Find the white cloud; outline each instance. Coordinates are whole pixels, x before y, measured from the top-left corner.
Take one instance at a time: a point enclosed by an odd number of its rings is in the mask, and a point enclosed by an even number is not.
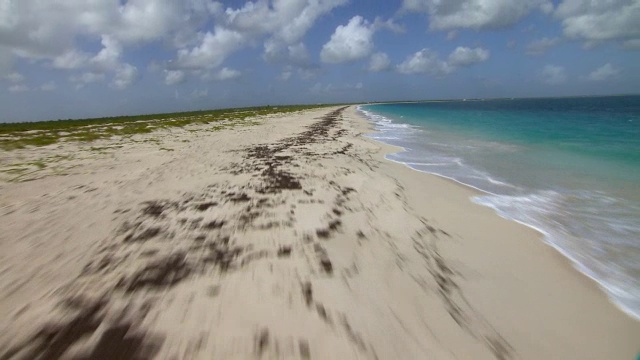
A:
[[[197,89],[191,92],[189,96],[190,99],[195,100],[204,98],[208,97],[208,89],[197,90]]]
[[[23,81],[24,81],[24,76],[21,74],[17,72],[12,72],[3,77],[11,83],[19,83]]]
[[[210,70],[221,66],[230,55],[243,48],[265,41],[265,59],[299,67],[314,67],[303,41],[306,34],[320,18],[339,6],[346,4],[348,0],[259,0],[238,2],[237,8],[225,7],[222,2],[210,0],[105,0],[101,1],[71,0],[44,1],[38,0],[0,0],[0,76],[10,72],[15,59],[26,59],[38,62],[42,60],[53,69],[72,70],[115,77],[113,85],[117,87],[127,86],[133,76],[132,65],[123,62],[128,49],[147,43],[160,43],[176,51],[176,59],[162,66],[168,70]],[[88,51],[98,41],[103,45],[97,52]],[[79,85],[83,83],[81,75],[73,75]],[[385,22],[384,27],[397,28],[393,22]]]
[[[55,83],[56,82],[51,81],[46,83],[45,83],[40,86],[40,90],[43,91],[53,91],[58,88],[57,87]]]
[[[612,79],[618,76],[620,72],[620,70],[616,68],[609,63],[607,63],[602,66],[596,69],[587,76],[587,79],[593,81],[604,81]]]
[[[146,42],[162,38],[173,32],[179,33],[182,27],[188,28],[193,25],[194,19],[197,24],[198,16],[203,10],[202,5],[195,1],[149,0],[130,0],[118,7],[118,15],[116,19],[118,26],[113,29],[112,35],[123,42],[132,43]]]
[[[98,82],[104,81],[106,75],[103,73],[86,72],[79,75],[74,75],[70,76],[69,81],[75,84],[77,89],[83,88],[85,85]]]
[[[595,43],[610,40],[640,40],[640,1],[634,0],[613,0],[603,1],[581,0],[564,0],[556,7],[555,16],[561,20],[564,33],[567,37]]]
[[[400,73],[407,74],[415,74],[420,73],[438,76],[443,76],[451,73],[454,69],[446,62],[441,60],[436,52],[425,48],[408,57],[405,61],[398,65],[397,69]]]
[[[509,26],[514,24],[535,9],[549,11],[549,0],[452,0],[448,1],[440,0],[404,0],[402,8],[405,11],[424,12],[429,15],[429,27],[433,30],[451,30],[457,28],[488,29],[494,29]]]
[[[123,64],[117,68],[115,72],[115,76],[112,84],[115,88],[119,89],[123,89],[129,87],[137,77],[137,68],[129,64]]]
[[[319,1],[299,0],[276,0],[270,3],[266,0],[259,0],[252,2],[247,2],[243,7],[236,9],[228,8],[217,13],[217,18],[224,27],[237,31],[249,38],[254,40],[264,36],[269,36],[264,44],[264,57],[267,61],[289,63],[299,66],[306,66],[308,62],[301,62],[296,53],[289,46],[297,46],[309,30],[320,17],[328,13],[336,7],[346,4],[348,0],[323,0]]]
[[[374,47],[372,38],[375,31],[373,26],[360,16],[355,16],[349,20],[348,25],[340,25],[336,28],[329,41],[322,48],[320,55],[322,61],[328,63],[340,63],[353,61],[361,59],[367,56],[372,52]]]
[[[387,54],[382,52],[379,52],[372,55],[369,63],[368,70],[374,72],[378,72],[388,70],[390,67],[390,60]]]
[[[51,62],[51,66],[56,69],[75,70],[84,70],[84,74],[80,76],[74,76],[71,81],[76,83],[79,88],[89,83],[100,81],[106,74],[113,74],[114,78],[112,85],[116,88],[121,89],[128,87],[135,79],[137,75],[137,69],[132,65],[122,62],[121,59],[124,49],[120,42],[111,36],[103,35],[101,38],[102,49],[92,57],[88,53],[72,49],[67,51],[60,55],[53,58]]]
[[[171,40],[186,32],[192,33],[206,20],[207,10],[206,1],[195,0],[185,1],[161,0],[130,0],[125,2],[113,0],[96,1],[76,0],[63,0],[51,1],[29,0],[12,1],[2,0],[0,6],[0,38],[13,56],[32,59],[51,59],[77,49],[75,42],[78,38],[93,39],[108,36],[124,44],[135,44],[152,41]]]
[[[293,74],[294,73],[290,70],[284,70],[281,74],[279,78],[284,81],[286,81],[290,79]]]
[[[554,6],[552,2],[547,2],[540,5],[540,9],[543,13],[548,15],[549,14],[553,13],[554,9]]]
[[[528,55],[540,55],[545,53],[549,49],[555,46],[560,43],[561,39],[557,37],[551,38],[543,37],[543,38],[535,40],[531,42],[527,45],[525,50]]]
[[[319,68],[315,67],[314,68],[310,68],[300,69],[297,70],[299,77],[304,80],[310,80],[319,76],[320,73]]]
[[[195,69],[210,69],[220,66],[229,55],[238,50],[245,45],[245,37],[239,32],[216,26],[213,33],[207,32],[204,36],[200,44],[190,50],[184,49],[178,51],[178,56],[175,65],[180,68]]]
[[[564,68],[560,66],[552,65],[546,65],[540,73],[543,82],[553,85],[557,85],[566,82],[567,76]]]
[[[234,79],[239,77],[243,74],[240,71],[226,67],[221,68],[223,69],[217,70],[213,69],[205,71],[200,71],[198,70],[192,71],[192,74],[199,75],[201,80],[206,81],[221,81]]]
[[[185,72],[181,70],[165,70],[165,84],[168,85],[173,85],[178,84],[184,82],[185,78]]]
[[[90,58],[90,54],[73,49],[66,51],[60,55],[54,57],[52,61],[52,67],[59,69],[77,69],[85,66]]]
[[[294,45],[289,45],[287,48],[289,57],[294,64],[304,65],[310,63],[310,57],[306,48],[303,43],[299,43]]]
[[[490,56],[489,50],[477,47],[472,49],[467,47],[458,47],[449,55],[449,64],[454,67],[471,65],[477,63],[486,61]]]
[[[302,42],[290,45],[284,45],[281,43],[275,42],[272,40],[267,40],[264,45],[264,53],[263,58],[270,63],[282,63],[304,68],[312,66],[311,58],[306,47]]]
[[[396,21],[392,18],[391,18],[387,20],[382,20],[382,18],[378,17],[375,18],[373,25],[376,30],[381,29],[386,29],[391,31],[397,34],[403,33],[407,30],[403,26],[395,22]]]
[[[457,47],[449,56],[447,61],[441,60],[439,54],[432,50],[426,48],[419,51],[410,56],[397,67],[398,72],[405,74],[412,74],[421,73],[429,75],[441,77],[449,74],[461,67],[469,66],[481,62],[488,60],[490,56],[489,50],[479,48]]]
[[[225,80],[234,79],[239,77],[243,74],[239,71],[234,69],[230,69],[226,67],[224,67],[215,75],[216,79],[221,80]]]
[[[334,8],[345,4],[347,0],[327,0],[319,1],[297,0],[276,0],[271,3],[266,0],[257,0],[253,2],[249,1],[242,7],[237,9],[228,8],[218,14],[218,19],[228,28],[250,35],[258,36],[268,34],[273,35],[273,40],[289,45],[299,42],[319,17],[329,12]]]
[[[640,39],[631,39],[633,40],[628,40],[623,42],[623,46],[625,49],[632,50],[640,50]]]
[[[123,49],[119,42],[110,36],[103,36],[101,42],[103,47],[90,61],[91,66],[102,71],[110,71],[117,70],[121,67],[120,63],[120,59]]]
[[[24,84],[16,84],[14,85],[13,85],[8,88],[10,92],[14,93],[23,92],[29,91],[29,87]]]
[[[308,90],[312,93],[321,94],[329,94],[349,92],[357,91],[362,90],[364,86],[361,82],[353,84],[345,83],[347,84],[335,85],[330,83],[326,85],[322,85],[321,83],[316,83]]]
[[[9,48],[2,46],[1,41],[0,42],[0,76],[5,75],[11,72],[13,63],[13,56],[11,53]],[[2,23],[0,20],[0,24]]]

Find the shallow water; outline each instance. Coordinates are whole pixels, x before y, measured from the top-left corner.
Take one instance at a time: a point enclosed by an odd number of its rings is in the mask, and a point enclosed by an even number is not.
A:
[[[578,269],[598,282],[616,305],[632,316],[640,319],[640,96],[528,99],[380,104],[363,106],[359,108],[380,130],[371,137],[390,144],[403,147],[406,151],[386,156],[391,160],[401,162],[417,170],[450,178],[484,191],[486,195],[475,197],[473,201],[493,208],[502,216],[531,226],[545,234],[545,240],[574,262]]]

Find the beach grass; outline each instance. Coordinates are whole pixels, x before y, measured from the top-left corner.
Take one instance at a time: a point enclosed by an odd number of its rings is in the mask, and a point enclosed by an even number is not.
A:
[[[201,111],[99,118],[75,120],[57,120],[37,122],[6,123],[0,124],[0,149],[7,151],[32,147],[40,147],[55,144],[61,142],[92,142],[96,140],[114,137],[130,137],[137,134],[150,133],[160,129],[181,128],[190,125],[196,125],[213,124],[209,131],[216,131],[238,125],[251,125],[256,122],[247,119],[261,116],[294,112],[319,107],[323,105],[299,105],[295,106],[272,106]]]

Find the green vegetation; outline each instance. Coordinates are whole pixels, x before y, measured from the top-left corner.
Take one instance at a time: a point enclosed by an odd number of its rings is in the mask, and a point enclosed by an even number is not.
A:
[[[259,116],[292,112],[320,107],[322,105],[310,106],[297,106],[259,107],[175,113],[115,117],[78,120],[63,120],[38,122],[6,123],[0,124],[0,149],[7,150],[21,149],[30,146],[37,147],[49,145],[64,141],[83,142],[91,142],[96,140],[110,138],[115,136],[128,137],[138,134],[150,133],[156,130],[180,127],[191,125],[217,123],[208,130],[213,131],[221,130],[228,127],[229,123],[222,123],[223,121],[232,122],[234,126],[240,123],[244,125],[252,125],[257,123],[245,119]]]
[[[36,174],[41,174],[44,169],[48,170],[48,173],[59,173],[60,171],[59,164],[64,161],[73,159],[74,157],[70,155],[52,155],[54,156],[41,157],[28,161],[16,162],[0,167],[0,178],[10,182],[16,182],[33,180]]]

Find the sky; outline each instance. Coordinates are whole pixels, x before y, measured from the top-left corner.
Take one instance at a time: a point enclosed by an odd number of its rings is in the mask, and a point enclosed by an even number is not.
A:
[[[0,122],[97,117],[264,105],[467,98],[597,95],[640,93],[640,0],[257,0],[253,1],[167,0],[0,0]]]

